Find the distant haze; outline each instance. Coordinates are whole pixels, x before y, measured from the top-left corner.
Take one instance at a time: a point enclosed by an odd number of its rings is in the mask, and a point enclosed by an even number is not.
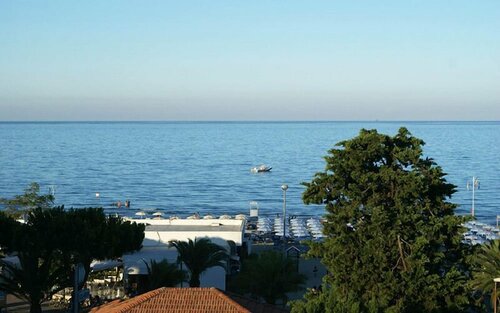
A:
[[[0,1],[0,121],[29,120],[500,120],[500,1],[322,1],[34,1]]]

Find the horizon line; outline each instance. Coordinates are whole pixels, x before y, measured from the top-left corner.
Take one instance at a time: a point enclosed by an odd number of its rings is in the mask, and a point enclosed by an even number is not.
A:
[[[331,122],[340,123],[359,123],[363,122],[378,123],[395,123],[399,122],[412,123],[425,123],[429,122],[440,123],[460,122],[467,123],[476,123],[480,122],[485,123],[491,123],[500,122],[500,120],[431,120],[433,119],[427,120],[422,119],[414,120],[401,120],[393,119],[384,120],[376,119],[374,120],[0,120],[0,123],[333,123]]]

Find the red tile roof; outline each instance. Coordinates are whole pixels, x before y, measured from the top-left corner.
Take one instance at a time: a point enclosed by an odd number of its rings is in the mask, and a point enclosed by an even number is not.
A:
[[[167,312],[178,313],[248,313],[252,312],[245,308],[216,288],[160,288],[127,300],[117,300],[91,310],[90,313],[163,313]]]

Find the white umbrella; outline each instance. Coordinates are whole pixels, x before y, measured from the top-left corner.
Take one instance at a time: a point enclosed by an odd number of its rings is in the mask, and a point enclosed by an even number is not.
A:
[[[161,212],[156,212],[151,215],[156,216],[158,216],[156,217],[163,216],[163,213]]]
[[[246,220],[246,215],[243,214],[239,214],[235,216],[235,219],[242,220]]]
[[[137,216],[139,216],[143,217],[147,214],[145,212],[141,211],[138,212],[134,214]]]

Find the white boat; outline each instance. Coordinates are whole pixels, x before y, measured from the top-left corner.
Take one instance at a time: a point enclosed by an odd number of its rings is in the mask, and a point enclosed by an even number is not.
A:
[[[270,170],[273,168],[266,165],[262,164],[262,165],[255,167],[251,168],[251,172],[254,173],[259,173],[272,171]]]

